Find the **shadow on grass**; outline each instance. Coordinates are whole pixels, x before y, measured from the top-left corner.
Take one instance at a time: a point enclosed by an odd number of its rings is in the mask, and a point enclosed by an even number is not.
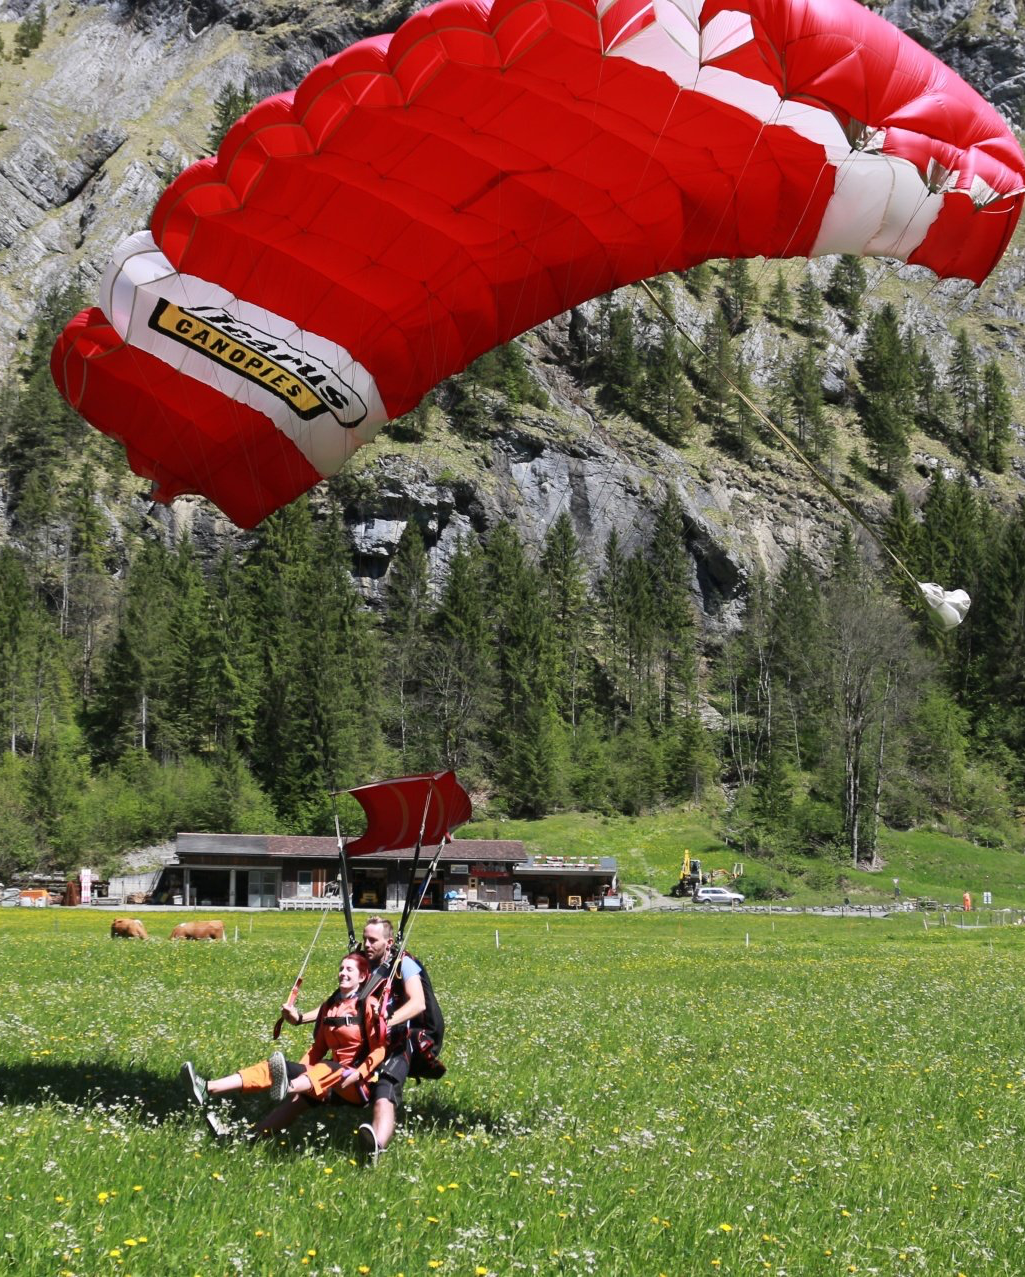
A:
[[[134,1109],[141,1118],[160,1122],[186,1108],[186,1093],[179,1080],[138,1068],[126,1068],[108,1061],[90,1060],[62,1063],[37,1060],[13,1064],[0,1064],[0,1094],[7,1104],[43,1104],[55,1100],[85,1109],[122,1104]]]
[[[190,1114],[199,1122],[203,1121],[199,1110],[190,1103],[182,1081],[142,1069],[127,1068],[105,1061],[51,1062],[43,1060],[12,1064],[0,1064],[0,1096],[6,1104],[44,1105],[55,1100],[85,1111],[119,1105],[131,1109],[138,1120],[160,1123],[175,1115]],[[408,1084],[402,1122],[405,1129],[438,1130],[482,1129],[491,1135],[505,1132],[507,1123],[492,1113],[457,1107],[430,1092],[429,1082],[421,1087]],[[269,1106],[264,1096],[233,1097],[217,1108],[225,1116],[252,1121]],[[354,1123],[367,1119],[370,1111],[346,1105],[328,1105],[322,1110],[333,1117],[329,1124],[333,1137],[348,1138],[347,1122],[334,1120],[351,1117]],[[297,1122],[290,1144],[298,1145],[304,1142],[300,1134],[306,1122],[318,1120],[315,1106]]]
[[[423,1088],[412,1087],[407,1082],[402,1120],[406,1130],[418,1124],[426,1129],[455,1130],[481,1129],[492,1135],[507,1133],[509,1124],[507,1119],[486,1111],[479,1111],[446,1103],[440,1096],[427,1090],[429,1083]]]

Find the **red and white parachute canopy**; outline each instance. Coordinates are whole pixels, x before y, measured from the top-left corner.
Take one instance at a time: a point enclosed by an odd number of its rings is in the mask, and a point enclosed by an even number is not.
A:
[[[52,368],[59,389],[95,426],[124,442],[132,468],[153,480],[159,499],[203,492],[240,525],[251,526],[337,468],[386,421],[410,410],[431,387],[487,350],[588,298],[625,284],[715,257],[806,256],[844,252],[890,256],[980,282],[1000,257],[1022,208],[1025,160],[1001,117],[934,57],[854,0],[446,0],[409,18],[394,35],[362,41],[316,67],[294,92],[265,100],[233,127],[216,157],[192,165],[164,192],[147,230],[119,247],[103,281],[99,306],[72,320],[54,348]]]

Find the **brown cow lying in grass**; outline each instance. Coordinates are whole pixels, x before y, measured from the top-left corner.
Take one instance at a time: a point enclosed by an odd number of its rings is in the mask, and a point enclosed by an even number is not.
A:
[[[138,919],[117,918],[112,921],[110,933],[112,938],[131,938],[148,939],[147,933],[142,923]]]
[[[175,926],[170,936],[170,940],[183,939],[199,940],[204,939],[225,941],[225,931],[223,922],[219,920],[213,920],[204,922],[185,922]]]

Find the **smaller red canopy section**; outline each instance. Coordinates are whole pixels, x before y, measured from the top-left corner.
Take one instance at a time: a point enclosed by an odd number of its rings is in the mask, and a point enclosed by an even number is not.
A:
[[[422,843],[427,846],[437,845],[454,830],[468,821],[472,814],[472,805],[467,794],[458,781],[454,772],[450,771],[390,779],[362,786],[348,791],[359,802],[367,816],[367,830],[359,838],[346,844],[346,855],[353,857],[412,847],[421,836],[423,825]]]

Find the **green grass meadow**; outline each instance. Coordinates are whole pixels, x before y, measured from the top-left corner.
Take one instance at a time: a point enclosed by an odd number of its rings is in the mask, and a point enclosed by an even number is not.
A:
[[[682,1277],[692,1274],[1022,1274],[1025,1270],[1022,1131],[1025,1090],[1025,929],[901,915],[888,920],[754,915],[423,915],[413,928],[412,950],[424,956],[448,1019],[445,1080],[408,1088],[406,1121],[376,1169],[353,1162],[354,1112],[335,1109],[260,1147],[212,1142],[177,1080],[183,1058],[209,1073],[227,1072],[270,1051],[272,1023],[316,927],[316,915],[227,915],[229,944],[169,944],[171,915],[148,915],[149,942],[111,942],[108,913],[6,909],[0,917],[0,1267],[26,1276],[322,1274],[368,1275],[605,1274]],[[329,917],[307,974],[301,1006],[329,993],[345,940],[341,919]],[[288,1055],[300,1055],[309,1031],[284,1030]],[[224,1106],[242,1122],[264,1106],[237,1100]]]

